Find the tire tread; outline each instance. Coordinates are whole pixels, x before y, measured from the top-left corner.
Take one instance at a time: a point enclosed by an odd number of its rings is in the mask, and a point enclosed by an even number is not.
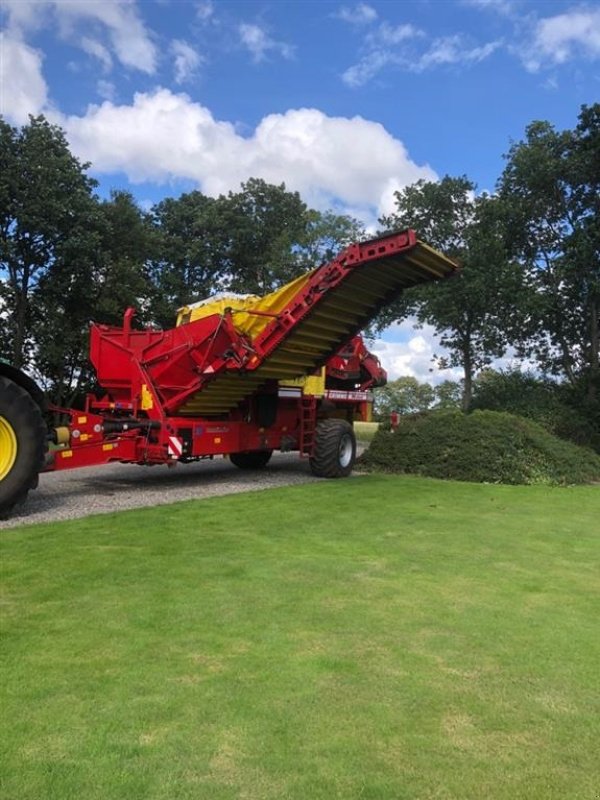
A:
[[[24,443],[29,456],[24,463],[17,460],[13,470],[0,484],[0,518],[8,516],[15,506],[22,504],[25,500],[29,491],[37,486],[38,474],[44,465],[47,448],[46,428],[40,408],[26,390],[8,378],[0,376],[0,415],[5,416],[14,428],[22,449]]]

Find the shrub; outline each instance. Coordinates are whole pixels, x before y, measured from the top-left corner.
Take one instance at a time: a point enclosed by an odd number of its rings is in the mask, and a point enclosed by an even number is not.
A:
[[[597,405],[591,403],[582,396],[582,392],[572,387],[517,370],[502,371],[486,370],[477,377],[474,385],[472,409],[500,411],[504,411],[534,420],[555,435],[581,445],[592,447],[600,453],[600,429]]]
[[[360,463],[367,468],[389,472],[412,473],[431,477],[480,482],[518,484],[574,484],[600,480],[600,457],[590,450],[559,439],[534,422],[512,414],[489,411],[476,411],[468,415],[453,411],[443,411],[405,417],[395,432],[381,430],[377,432],[368,451],[360,458]]]

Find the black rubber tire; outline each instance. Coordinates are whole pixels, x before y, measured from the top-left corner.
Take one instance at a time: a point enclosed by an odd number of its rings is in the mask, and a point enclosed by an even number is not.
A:
[[[264,468],[269,461],[272,455],[273,450],[265,450],[263,451],[243,452],[230,454],[230,459],[233,464],[240,469],[254,470]]]
[[[16,459],[9,472],[0,482],[0,518],[6,518],[15,505],[24,502],[29,490],[35,488],[38,482],[38,474],[44,465],[47,446],[47,429],[43,419],[41,409],[26,390],[8,378],[0,376],[0,414],[12,429],[17,441]]]
[[[352,471],[356,456],[356,441],[352,425],[345,420],[337,419],[326,419],[319,422],[317,426],[314,452],[310,460],[310,467],[315,476],[327,478],[340,478],[349,476]]]

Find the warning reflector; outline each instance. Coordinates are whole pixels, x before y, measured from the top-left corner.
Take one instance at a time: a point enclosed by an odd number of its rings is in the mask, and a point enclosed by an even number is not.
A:
[[[168,443],[168,453],[169,457],[176,459],[181,458],[183,451],[183,439],[175,436],[170,436]]]

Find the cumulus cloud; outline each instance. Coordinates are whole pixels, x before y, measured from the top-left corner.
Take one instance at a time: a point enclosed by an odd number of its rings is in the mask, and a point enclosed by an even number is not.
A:
[[[171,44],[171,52],[174,58],[174,62],[175,80],[177,84],[181,84],[195,77],[198,69],[202,62],[202,58],[193,47],[183,40],[173,40]]]
[[[520,51],[527,70],[535,72],[543,67],[563,64],[576,57],[583,56],[590,59],[600,59],[600,9],[592,10],[582,8],[538,20],[535,24],[531,40]]]
[[[440,342],[433,326],[427,324],[418,327],[415,319],[410,318],[391,326],[383,332],[382,337],[369,344],[369,349],[378,356],[388,373],[388,379],[393,380],[405,376],[415,377],[420,383],[429,383],[435,386],[446,380],[459,381],[465,376],[461,367],[452,367],[445,369],[439,369],[436,362],[439,357],[448,358],[449,352]],[[536,372],[537,364],[531,359],[519,358],[513,348],[509,348],[502,358],[494,359],[490,365],[492,369],[505,371],[517,369]]]
[[[252,56],[253,60],[257,63],[266,59],[268,53],[271,52],[279,53],[284,58],[289,59],[293,57],[294,53],[294,47],[284,42],[277,41],[270,37],[266,30],[255,24],[244,24],[239,25],[238,29],[241,43],[248,49]]]
[[[265,116],[250,137],[241,137],[233,124],[215,119],[207,108],[190,100],[187,95],[160,89],[152,93],[137,93],[132,105],[119,105],[109,102],[90,107],[84,116],[61,117],[61,122],[77,155],[92,163],[96,172],[112,173],[123,172],[133,182],[151,181],[164,182],[174,179],[194,180],[208,194],[215,195],[233,189],[253,175],[273,183],[285,182],[288,188],[299,191],[309,204],[325,209],[333,205],[350,207],[367,223],[372,223],[376,215],[392,211],[394,191],[421,178],[432,180],[437,176],[428,166],[419,166],[410,159],[402,142],[390,135],[382,125],[362,118],[331,117],[316,109],[300,109]]]
[[[447,355],[447,351],[440,345],[432,326],[426,325],[420,329],[416,329],[414,320],[406,320],[401,323],[391,326],[388,330],[385,339],[376,339],[374,343],[369,345],[369,349],[377,355],[388,374],[388,380],[394,380],[400,377],[407,376],[416,378],[419,382],[437,385],[445,380],[459,381],[463,376],[461,368],[437,369],[433,357]]]
[[[17,38],[6,33],[0,33],[0,114],[20,125],[27,122],[29,114],[36,115],[46,108],[48,96],[47,86],[42,74],[42,64],[43,56],[41,52],[29,46]]]
[[[64,2],[57,0],[38,0],[28,3],[21,0],[3,0],[3,9],[8,17],[8,26],[11,31],[19,33],[44,26],[49,19],[56,23],[62,36],[101,60],[106,65],[110,56],[107,47],[111,48],[117,58],[123,65],[151,74],[156,71],[157,51],[150,34],[139,15],[135,3],[130,0],[71,0]],[[86,35],[90,25],[96,25],[106,36],[106,45]]]

